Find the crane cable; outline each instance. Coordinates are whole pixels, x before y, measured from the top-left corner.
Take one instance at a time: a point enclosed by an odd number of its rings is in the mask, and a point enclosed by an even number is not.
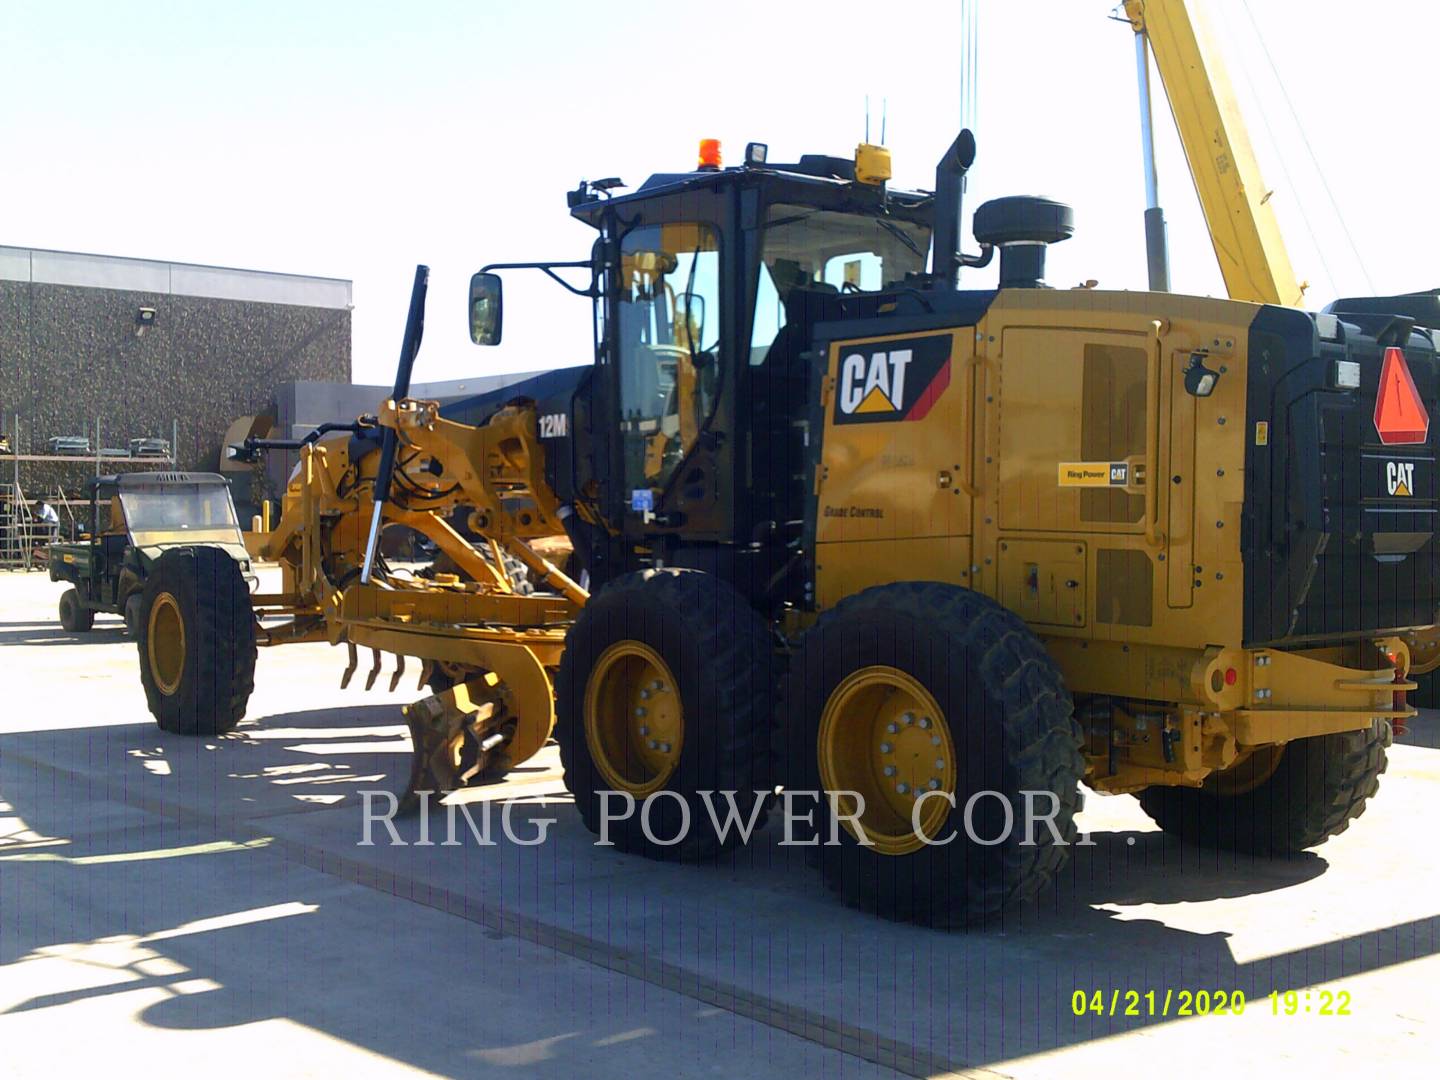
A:
[[[960,126],[974,129],[978,123],[978,92],[979,86],[978,71],[979,37],[978,14],[979,0],[962,0],[960,14],[961,43],[960,100]]]
[[[1352,253],[1370,292],[1375,293],[1375,285],[1312,146],[1300,117],[1247,0],[1239,0],[1253,31],[1253,37],[1258,43],[1278,87],[1314,169]],[[1323,255],[1323,250],[1306,218],[1306,227],[1315,243],[1322,265],[1337,292],[1339,284],[1330,272]],[[1296,196],[1297,207],[1299,204],[1299,191],[1291,181],[1286,169],[1286,178]],[[1273,144],[1278,147],[1266,117],[1265,123]],[[1284,153],[1278,155],[1284,171]],[[1267,114],[1261,109],[1262,119]],[[1252,82],[1252,93],[1256,92]]]
[[[1275,151],[1275,161],[1291,195],[1296,212],[1311,242],[1312,247],[1333,293],[1338,291],[1336,279],[1325,255],[1325,246],[1321,242],[1300,195],[1300,190],[1291,173],[1288,164],[1288,157],[1281,148],[1279,140],[1269,118],[1269,113],[1263,106],[1260,89],[1253,77],[1243,54],[1237,49],[1232,49],[1236,63],[1254,102],[1259,106],[1255,110],[1260,116],[1269,144]]]

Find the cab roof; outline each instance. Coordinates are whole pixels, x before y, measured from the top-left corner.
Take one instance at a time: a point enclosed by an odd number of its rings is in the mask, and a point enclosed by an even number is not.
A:
[[[649,200],[657,196],[704,190],[718,191],[725,185],[750,185],[763,187],[771,199],[839,209],[851,203],[855,209],[879,207],[881,188],[856,183],[854,162],[848,158],[807,154],[794,164],[748,164],[736,167],[653,174],[631,193],[604,197],[607,188],[625,186],[617,181],[600,181],[601,188],[584,181],[570,196],[572,215],[597,229],[604,211]],[[927,221],[935,197],[929,192],[886,188],[883,195],[891,208],[906,211],[905,218]]]

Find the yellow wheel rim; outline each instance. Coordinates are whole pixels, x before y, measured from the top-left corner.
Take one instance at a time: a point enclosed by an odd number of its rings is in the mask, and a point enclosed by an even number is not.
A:
[[[676,680],[665,662],[654,649],[638,641],[628,640],[609,646],[595,662],[586,685],[583,721],[588,748],[601,776],[610,787],[640,798],[662,788],[679,764],[683,735],[683,709]]]
[[[152,604],[148,621],[147,642],[149,666],[158,689],[168,697],[177,693],[183,674],[186,656],[186,641],[184,623],[177,599],[171,593],[160,593]]]
[[[1205,781],[1206,790],[1222,798],[1235,797],[1252,792],[1271,778],[1279,767],[1285,748],[1284,744],[1259,747],[1228,769],[1211,774]]]
[[[947,722],[934,697],[916,678],[889,666],[871,666],[852,673],[830,695],[822,715],[817,744],[821,780],[827,792],[857,792],[865,802],[858,822],[877,853],[902,856],[920,849],[923,837],[935,839],[951,810],[956,784],[956,753]],[[921,806],[918,835],[912,820],[917,800],[932,791],[951,796],[925,798]],[[841,813],[854,814],[853,797],[837,796]],[[853,822],[846,820],[845,827],[855,834]]]

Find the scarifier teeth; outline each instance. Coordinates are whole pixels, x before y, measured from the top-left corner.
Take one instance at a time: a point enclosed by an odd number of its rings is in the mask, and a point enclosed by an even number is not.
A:
[[[353,643],[347,641],[348,659],[348,665],[342,675],[340,686],[342,690],[347,688],[357,669],[358,663],[358,657],[356,647]]]
[[[395,692],[405,671],[405,658],[403,654],[397,654],[397,665],[390,682],[389,689],[391,693]]]
[[[373,659],[373,665],[367,676],[365,687],[366,692],[372,690],[376,680],[381,672],[382,666],[382,653],[377,649],[372,649]]]
[[[433,661],[427,659],[422,664],[416,688],[417,690],[426,689],[435,666]]]

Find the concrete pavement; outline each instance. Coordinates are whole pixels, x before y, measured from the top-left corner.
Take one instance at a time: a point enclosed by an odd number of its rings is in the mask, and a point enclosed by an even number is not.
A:
[[[457,845],[416,846],[418,822],[396,823],[407,846],[362,846],[360,791],[399,788],[409,752],[398,706],[418,696],[411,680],[395,694],[337,690],[343,655],[322,645],[263,650],[248,719],[234,735],[203,741],[162,734],[147,717],[131,644],[105,619],[91,635],[66,635],[53,619],[58,587],[37,575],[0,575],[0,654],[10,691],[0,741],[0,1073],[28,1075],[111,1061],[122,1046],[165,1072],[199,1063],[288,1074],[420,1070],[439,1074],[824,1076],[944,1075],[1077,1076],[1162,1070],[1171,1076],[1350,1068],[1418,1076],[1434,1058],[1438,872],[1423,828],[1440,792],[1440,724],[1428,715],[1393,753],[1378,799],[1350,831],[1314,852],[1276,863],[1188,849],[1162,836],[1129,797],[1091,798],[1083,819],[1097,846],[1079,850],[1056,885],[998,928],[949,934],[880,922],[841,907],[774,827],[748,848],[709,866],[663,866],[595,847],[567,802],[553,747],[474,800],[525,798],[516,818],[553,818],[546,844],[481,846],[465,832]],[[1243,1016],[1075,1017],[1073,992],[1241,989],[1250,1003]],[[1319,1016],[1322,992],[1350,994],[1349,1016]],[[1297,989],[1296,1016],[1273,1015],[1267,994]]]

